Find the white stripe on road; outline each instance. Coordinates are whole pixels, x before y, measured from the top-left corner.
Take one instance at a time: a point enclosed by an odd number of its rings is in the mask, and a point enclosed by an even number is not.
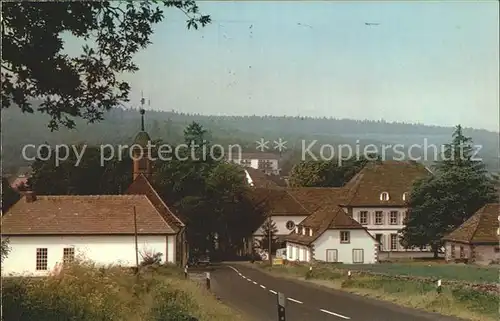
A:
[[[350,320],[350,317],[345,316],[328,310],[322,309],[319,310],[323,312],[343,319]],[[245,276],[235,268],[231,266],[228,267],[232,269],[233,270],[240,276],[244,279],[249,280],[247,281],[252,282],[257,285],[258,283]],[[287,300],[300,304],[304,303],[300,301],[292,298],[287,298]],[[273,290],[269,289],[269,292],[274,294],[277,295],[277,292]],[[261,288],[266,289],[265,285],[260,285]]]
[[[328,314],[341,318],[346,319],[350,319],[350,317],[349,317],[335,313],[324,309],[320,309],[320,311],[321,311]]]

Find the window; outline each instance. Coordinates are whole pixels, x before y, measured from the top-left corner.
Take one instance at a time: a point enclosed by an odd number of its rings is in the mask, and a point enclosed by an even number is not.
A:
[[[350,232],[348,231],[341,231],[340,234],[340,242],[343,243],[350,243]]]
[[[251,160],[247,159],[242,159],[241,161],[241,165],[246,166],[252,165],[251,164]]]
[[[36,270],[47,270],[48,268],[48,249],[46,248],[37,248],[36,251]]]
[[[353,249],[353,254],[352,252],[353,257],[352,259],[354,264],[364,263],[364,250],[362,249]]]
[[[460,258],[465,258],[465,251],[463,246],[460,246]]]
[[[327,249],[326,252],[326,262],[337,262],[338,260],[338,254],[337,249]]]
[[[383,201],[388,201],[389,199],[389,193],[385,192],[382,192],[380,195],[380,200]]]
[[[287,221],[286,224],[286,228],[289,230],[293,230],[295,228],[295,224],[294,222],[290,220],[291,221]]]
[[[375,214],[375,224],[378,225],[382,225],[383,223],[383,212],[381,211],[376,211]]]
[[[75,257],[74,248],[64,248],[63,251],[63,264],[67,264],[73,262]]]
[[[451,253],[451,258],[454,259],[455,259],[456,255],[455,254],[455,246],[453,245],[451,245],[451,251],[450,255]]]
[[[494,249],[495,254],[496,253],[500,253],[500,247],[498,246],[497,245]]]
[[[360,214],[360,224],[364,225],[368,224],[368,212],[366,211],[361,211]]]
[[[258,160],[258,168],[261,169],[271,169],[272,167],[272,162],[269,160]]]
[[[313,235],[313,231],[312,228],[309,228],[309,236],[312,236]]]
[[[397,225],[398,223],[398,212],[396,211],[391,211],[390,214],[390,224],[393,225]]]
[[[403,201],[407,201],[408,199],[408,193],[406,192],[402,194],[404,195],[402,197]]]
[[[398,240],[398,235],[396,234],[391,234],[390,237],[390,249],[393,250],[397,250]]]

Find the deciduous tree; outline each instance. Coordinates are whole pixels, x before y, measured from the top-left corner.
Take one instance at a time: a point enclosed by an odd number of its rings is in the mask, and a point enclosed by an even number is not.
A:
[[[40,102],[37,111],[48,114],[51,118],[49,125],[50,130],[58,129],[60,125],[71,128],[75,125],[74,119],[80,117],[90,122],[102,120],[104,112],[128,99],[130,88],[129,83],[119,80],[119,74],[138,71],[138,67],[133,60],[135,54],[149,45],[154,26],[165,18],[162,8],[169,7],[177,8],[187,15],[187,28],[196,28],[210,23],[210,17],[199,13],[198,7],[193,0],[181,1],[176,0],[158,1],[115,1],[67,1],[49,2],[10,1],[2,3],[2,54],[1,73],[2,91],[1,95],[2,109],[15,104],[24,112],[34,113],[33,99]],[[64,51],[70,37],[85,42],[79,55],[73,56]]]

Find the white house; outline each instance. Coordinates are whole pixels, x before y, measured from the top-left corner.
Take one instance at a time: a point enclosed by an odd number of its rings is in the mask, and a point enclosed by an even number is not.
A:
[[[375,239],[366,229],[353,219],[339,206],[325,207],[320,209],[311,215],[298,225],[293,233],[286,237],[287,259],[293,261],[309,262],[312,260],[328,262],[339,262],[347,264],[370,264],[378,262],[378,243]]]
[[[420,249],[405,249],[400,243],[400,231],[404,228],[408,210],[407,202],[413,185],[415,181],[431,175],[430,171],[423,165],[413,161],[381,161],[367,164],[356,176],[343,187],[349,194],[347,200],[341,205],[347,213],[370,232],[380,244],[380,251],[388,252],[407,251],[420,251]]]
[[[162,253],[163,262],[176,263],[177,233],[164,218],[146,195],[60,196],[37,196],[29,191],[24,197],[11,207],[2,218],[2,236],[9,238],[11,250],[2,265],[2,275],[27,275],[42,276],[48,274],[59,263],[69,262],[79,255],[98,264],[118,264],[124,266],[136,266],[136,248],[135,235],[137,231],[137,242],[140,261],[142,255]]]
[[[279,165],[280,156],[272,153],[260,152],[262,153],[242,153],[237,157],[233,156],[233,157],[230,161],[243,166],[261,170],[268,174],[279,174],[280,170]]]
[[[269,219],[275,223],[277,230],[276,234],[281,241],[283,241],[285,236],[295,229],[296,225],[303,221],[310,213],[307,209],[303,206],[285,189],[259,188],[252,188],[251,193],[256,206],[258,206],[264,211],[266,220]],[[263,237],[265,232],[263,229],[264,221],[260,227],[253,233],[253,237],[254,243]]]

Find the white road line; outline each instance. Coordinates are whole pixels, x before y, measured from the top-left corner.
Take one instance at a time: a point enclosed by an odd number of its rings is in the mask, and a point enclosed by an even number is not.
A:
[[[347,319],[347,320],[351,318],[349,317],[335,313],[324,309],[320,309],[320,311],[340,318]]]
[[[261,288],[265,289],[267,288],[263,285],[260,285]]]
[[[258,283],[254,281],[253,280],[253,284],[257,285]]]
[[[274,294],[277,294],[277,292],[273,290],[270,290],[268,291]]]
[[[246,279],[250,282],[254,282],[249,278]]]
[[[231,266],[227,266],[230,268],[235,271],[235,272],[240,274],[241,276],[241,273],[235,268]]]
[[[287,298],[288,300],[296,303],[303,304],[303,302],[297,300],[292,298]]]

